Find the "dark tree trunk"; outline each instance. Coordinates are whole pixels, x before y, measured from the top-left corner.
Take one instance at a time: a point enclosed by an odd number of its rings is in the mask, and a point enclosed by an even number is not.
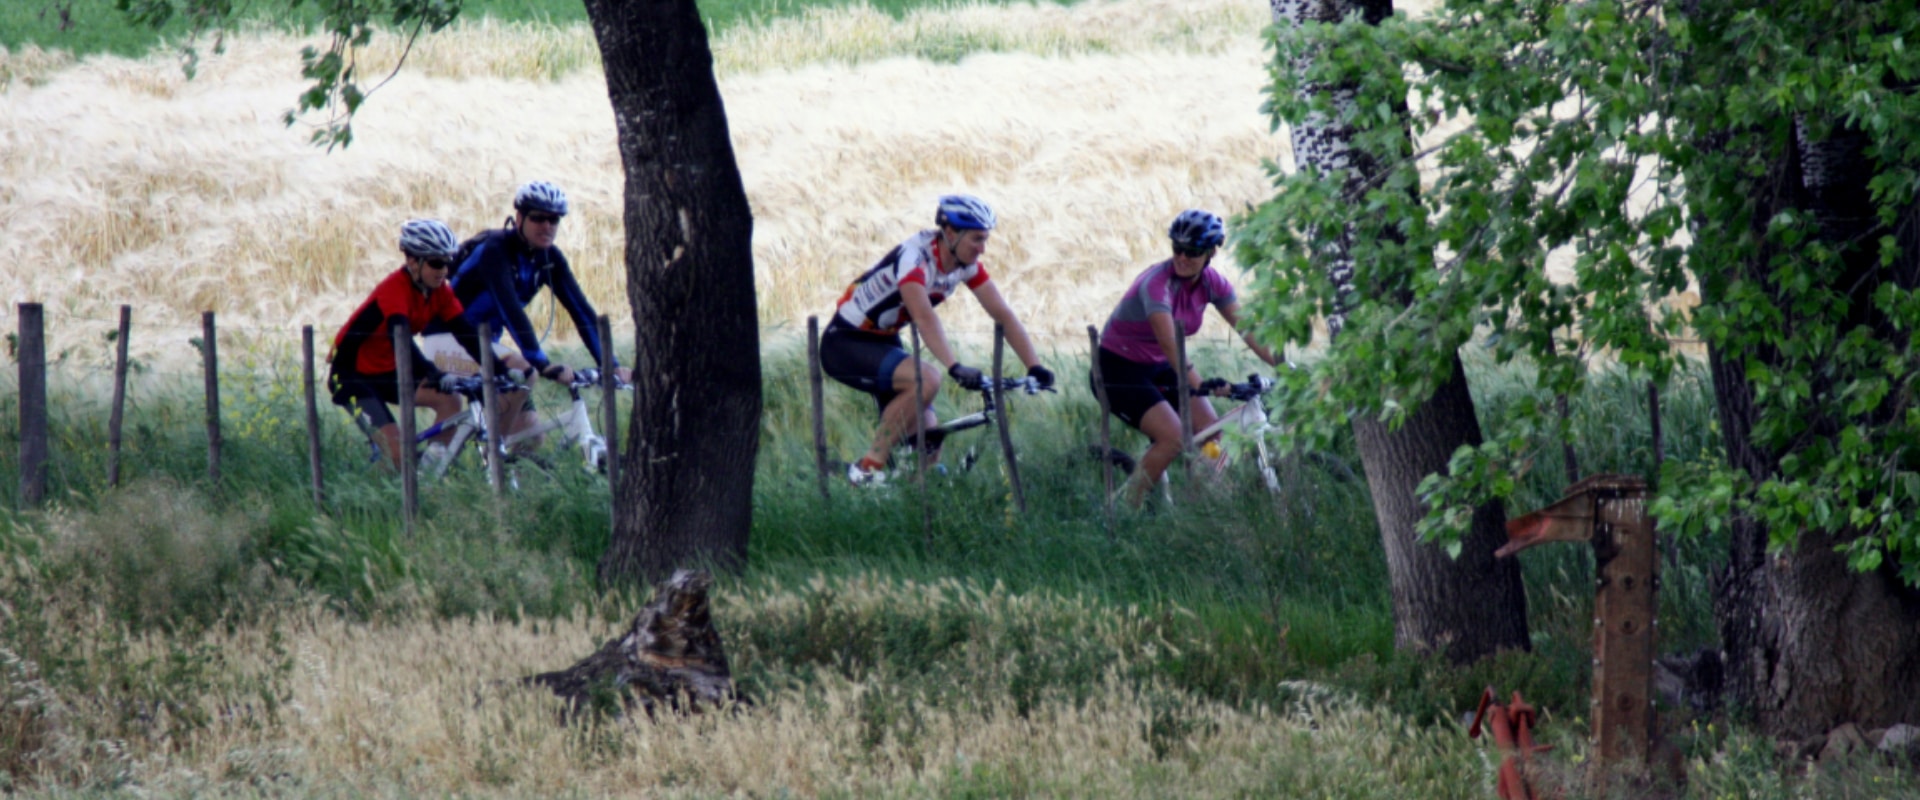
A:
[[[614,492],[618,519],[598,572],[603,584],[651,582],[695,561],[727,569],[744,564],[750,531],[754,466],[761,409],[761,377],[749,208],[735,160],[704,26],[694,0],[585,0],[604,64],[625,176],[625,226],[629,300],[636,322],[635,406]]]
[[[1496,559],[1493,552],[1507,541],[1504,512],[1496,502],[1477,507],[1459,558],[1450,558],[1441,548],[1418,541],[1413,526],[1427,511],[1413,489],[1428,475],[1445,471],[1455,447],[1481,443],[1481,433],[1461,363],[1456,355],[1453,375],[1394,432],[1372,416],[1357,418],[1353,424],[1379,523],[1390,575],[1396,648],[1404,650],[1441,652],[1457,663],[1472,660],[1504,648],[1530,648],[1525,595],[1517,559]]]
[[[1451,453],[1460,446],[1481,444],[1481,433],[1462,365],[1456,353],[1451,375],[1397,431],[1364,414],[1354,420],[1358,449],[1363,460],[1388,561],[1393,597],[1396,647],[1403,650],[1442,652],[1456,662],[1470,661],[1504,648],[1530,648],[1524,589],[1517,563],[1494,559],[1491,553],[1506,541],[1504,511],[1496,502],[1477,508],[1459,560],[1452,559],[1439,547],[1420,543],[1414,527],[1426,512],[1415,489],[1427,475],[1446,470]],[[1357,192],[1380,167],[1352,147],[1353,128],[1334,119],[1294,127],[1291,138],[1297,164],[1318,166],[1325,174],[1348,173],[1348,190]],[[1376,26],[1393,14],[1390,0],[1270,0],[1274,23],[1282,29],[1308,21],[1336,21],[1356,11]],[[1328,316],[1330,336],[1339,336],[1366,266],[1354,263],[1348,241],[1330,243],[1329,278],[1340,293]],[[1351,103],[1354,92],[1348,87],[1330,86],[1309,89],[1329,93],[1337,103]]]
[[[1801,531],[1797,543],[1783,552],[1769,552],[1769,531],[1758,521],[1744,514],[1732,520],[1729,562],[1715,580],[1715,605],[1729,698],[1734,708],[1751,714],[1762,729],[1782,737],[1805,738],[1853,721],[1865,729],[1920,719],[1920,694],[1912,691],[1920,671],[1920,594],[1900,583],[1890,567],[1864,574],[1851,571],[1835,546],[1861,534],[1857,531]],[[1847,321],[1884,337],[1898,335],[1868,299],[1888,281],[1910,290],[1917,284],[1916,215],[1911,208],[1897,234],[1906,253],[1891,267],[1881,266],[1872,245],[1885,231],[1874,218],[1866,184],[1876,169],[1862,150],[1863,138],[1841,131],[1823,143],[1798,140],[1771,159],[1771,170],[1747,196],[1754,198],[1749,235],[1761,239],[1768,221],[1787,209],[1808,209],[1819,222],[1821,238],[1841,253],[1847,265],[1833,285],[1848,287],[1854,318]],[[1709,359],[1728,462],[1757,483],[1773,477],[1785,452],[1757,446],[1753,435],[1760,412],[1756,387],[1748,380],[1748,363],[1779,365],[1786,359],[1776,350],[1729,352],[1712,346]],[[1763,247],[1727,281],[1703,281],[1706,303],[1716,302],[1713,290],[1738,278],[1782,300],[1790,330],[1799,323],[1772,277],[1776,251]],[[1849,420],[1816,416],[1807,420],[1810,436],[1832,436]],[[1817,396],[1830,390],[1837,376],[1817,375],[1812,388]],[[1899,414],[1896,402],[1869,415]]]

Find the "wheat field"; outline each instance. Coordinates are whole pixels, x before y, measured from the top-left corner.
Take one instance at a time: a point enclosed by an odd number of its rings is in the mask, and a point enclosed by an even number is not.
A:
[[[359,115],[353,146],[330,154],[307,144],[311,120],[286,128],[279,120],[301,90],[297,52],[308,41],[264,30],[233,38],[188,81],[174,57],[69,59],[32,50],[0,55],[0,257],[9,331],[16,302],[46,302],[54,348],[87,346],[122,303],[134,306],[136,355],[161,360],[198,332],[199,312],[213,310],[233,336],[268,342],[294,342],[301,324],[330,336],[379,277],[399,264],[392,239],[408,216],[442,217],[462,236],[504,220],[515,185],[536,178],[562,184],[575,203],[560,238],[597,307],[625,324],[621,174],[610,111],[589,30],[463,22],[423,43]],[[1131,275],[1163,254],[1165,225],[1184,207],[1230,214],[1265,197],[1264,158],[1288,163],[1285,133],[1272,133],[1262,112],[1264,7],[1222,0],[1104,0],[1072,6],[960,6],[894,18],[859,6],[734,28],[712,43],[737,155],[755,219],[754,250],[764,336],[779,336],[828,311],[843,285],[904,236],[929,225],[935,197],[956,189],[986,197],[1003,219],[985,260],[1024,320],[1043,340],[1070,347],[1104,316]],[[988,322],[971,303],[958,302],[942,314],[964,342],[984,340]],[[388,36],[361,55],[364,74],[386,74],[399,50]],[[545,301],[532,308],[544,328]]]

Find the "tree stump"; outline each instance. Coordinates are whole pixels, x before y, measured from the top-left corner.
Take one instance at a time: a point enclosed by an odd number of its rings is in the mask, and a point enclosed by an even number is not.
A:
[[[654,598],[641,609],[626,632],[567,669],[524,677],[521,684],[545,686],[567,702],[566,719],[573,720],[582,716],[621,718],[638,708],[652,718],[657,706],[664,704],[669,710],[696,713],[704,706],[721,707],[751,703],[735,689],[721,639],[711,622],[708,592],[713,580],[706,571],[682,569],[656,587]]]

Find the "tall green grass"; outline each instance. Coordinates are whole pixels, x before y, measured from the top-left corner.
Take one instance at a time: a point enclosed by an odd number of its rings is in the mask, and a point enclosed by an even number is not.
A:
[[[973,469],[865,491],[831,479],[823,501],[815,471],[805,364],[791,345],[769,351],[751,559],[742,574],[723,576],[715,605],[743,686],[758,698],[839,698],[845,684],[863,686],[846,722],[860,742],[901,754],[936,745],[952,714],[1031,713],[1108,696],[1115,680],[1160,706],[1137,733],[1156,758],[1172,758],[1222,725],[1196,702],[1256,714],[1337,700],[1382,710],[1431,732],[1448,732],[1485,686],[1520,691],[1547,712],[1541,736],[1573,753],[1582,752],[1589,673],[1592,566],[1584,548],[1542,548],[1522,554],[1535,647],[1461,668],[1393,651],[1388,581],[1365,482],[1302,460],[1281,497],[1269,496],[1244,464],[1223,489],[1175,485],[1175,504],[1107,517],[1099,465],[1087,454],[1099,427],[1080,359],[1053,353],[1064,391],[1009,401],[1028,509],[1017,510],[992,428],[949,440],[947,459],[978,449]],[[99,754],[48,750],[53,739],[185,737],[229,723],[210,709],[248,707],[249,724],[276,726],[292,656],[224,669],[209,649],[221,630],[291,619],[317,603],[323,614],[383,624],[412,620],[572,620],[584,610],[612,626],[637,604],[633,594],[602,594],[590,578],[608,526],[606,487],[566,468],[497,504],[473,466],[427,488],[423,516],[410,539],[400,531],[396,480],[365,462],[365,443],[336,410],[325,406],[328,498],[320,512],[309,501],[299,396],[290,377],[268,370],[226,380],[224,479],[207,481],[197,384],[185,378],[137,377],[126,455],[127,488],[103,487],[103,395],[95,379],[55,370],[52,510],[17,509],[17,394],[0,379],[0,474],[9,498],[0,533],[7,568],[1,662],[35,665],[0,681],[18,710],[0,715],[0,732],[70,772],[99,768]],[[1585,471],[1651,472],[1644,385],[1604,369],[1571,409]],[[1739,796],[1788,797],[1796,790],[1743,733],[1703,722],[1676,737],[1699,785]],[[1674,547],[1660,594],[1663,651],[1712,645],[1708,581],[1725,543],[1689,540]],[[1662,397],[1668,454],[1712,455],[1717,447],[1707,383],[1698,371],[1683,374]],[[874,414],[867,398],[829,382],[825,409],[830,451],[843,459],[863,448]],[[1501,409],[1534,389],[1512,372],[1469,358],[1470,377],[1488,435],[1500,435]],[[1475,758],[1452,743],[1359,797],[1473,779],[1442,765]],[[952,790],[1022,794],[1050,785],[999,761],[942,780]],[[1515,513],[1554,499],[1565,481],[1556,469],[1530,473]],[[1382,780],[1344,750],[1326,763],[1349,783]],[[117,685],[84,715],[34,698],[84,696]],[[1204,350],[1196,357],[1207,373],[1243,374],[1229,355]],[[1869,763],[1837,786],[1904,779]],[[1334,780],[1301,764],[1272,785]],[[1336,441],[1324,461],[1360,465],[1349,441]],[[970,411],[967,398],[944,397],[943,417]],[[1542,463],[1558,464],[1559,442],[1538,442]],[[1145,444],[1128,432],[1115,445],[1135,452]],[[1136,786],[1171,786],[1145,772]],[[9,773],[46,775],[43,763]]]

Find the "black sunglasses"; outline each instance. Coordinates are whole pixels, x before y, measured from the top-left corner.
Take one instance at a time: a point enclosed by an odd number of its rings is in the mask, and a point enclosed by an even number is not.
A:
[[[427,267],[439,270],[448,270],[451,266],[451,261],[448,259],[436,259],[430,258],[421,260]]]
[[[1214,252],[1214,248],[1192,248],[1177,246],[1174,249],[1176,254],[1189,258],[1198,258],[1208,256]]]
[[[557,224],[561,219],[561,215],[537,212],[526,213],[526,219],[531,222],[542,224]]]

